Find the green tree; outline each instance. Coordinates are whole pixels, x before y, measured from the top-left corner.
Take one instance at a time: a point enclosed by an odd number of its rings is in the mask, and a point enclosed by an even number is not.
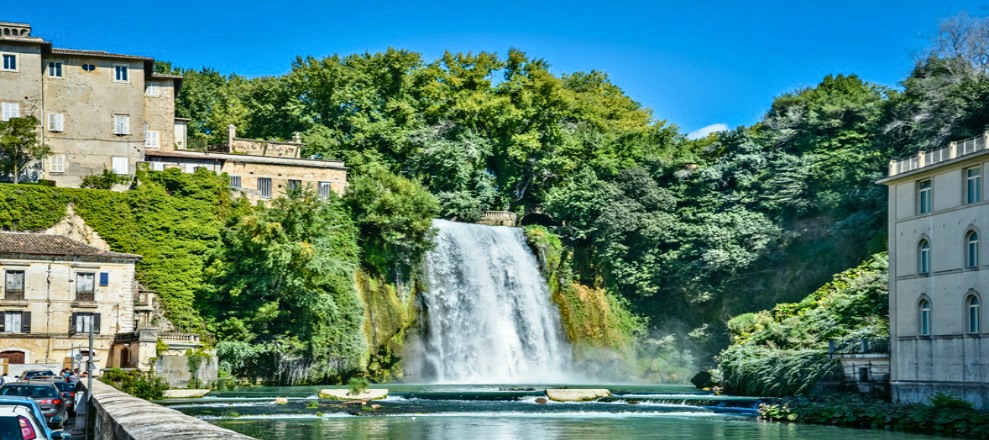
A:
[[[49,147],[39,142],[38,137],[39,120],[32,115],[24,117],[12,118],[6,121],[0,121],[0,171],[9,176],[14,184],[19,183],[20,178],[26,167],[32,162],[42,160],[52,152]]]
[[[417,267],[419,260],[432,246],[431,238],[434,231],[430,223],[438,214],[439,206],[435,198],[418,183],[390,172],[380,165],[367,167],[364,173],[352,179],[345,197],[360,231],[360,239],[366,261],[380,273],[392,279],[405,279],[411,276],[411,269]]]
[[[223,245],[212,259],[206,274],[215,287],[208,296],[205,305],[222,339],[249,338],[251,343],[272,343],[284,347],[283,354],[295,354],[309,360],[308,380],[318,380],[326,375],[363,368],[365,346],[361,330],[363,322],[363,306],[354,287],[354,278],[358,263],[356,229],[341,201],[335,197],[325,200],[308,189],[296,189],[272,201],[270,207],[261,205],[232,222],[223,235]]]

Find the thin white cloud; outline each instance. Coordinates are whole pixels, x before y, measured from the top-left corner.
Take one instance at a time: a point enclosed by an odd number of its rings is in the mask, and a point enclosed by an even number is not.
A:
[[[701,128],[697,130],[692,132],[687,135],[688,139],[700,139],[705,137],[712,133],[728,130],[728,125],[724,123],[716,123]]]

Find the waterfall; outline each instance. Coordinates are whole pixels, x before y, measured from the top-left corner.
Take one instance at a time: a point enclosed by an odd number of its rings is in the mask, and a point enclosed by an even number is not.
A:
[[[568,383],[572,352],[562,333],[558,310],[553,303],[535,257],[525,242],[521,229],[478,225],[436,220],[433,224],[438,230],[435,249],[426,255],[427,290],[422,297],[426,318],[423,335],[413,343],[412,355],[408,357],[408,379],[451,383]]]

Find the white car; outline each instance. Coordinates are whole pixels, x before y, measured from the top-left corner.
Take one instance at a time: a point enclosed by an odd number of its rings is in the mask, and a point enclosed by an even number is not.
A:
[[[16,405],[9,406],[0,406],[0,439],[25,440],[65,440],[69,439],[69,434],[62,432],[55,432],[49,437],[46,430],[43,427],[43,423],[38,420],[32,410],[26,406]]]

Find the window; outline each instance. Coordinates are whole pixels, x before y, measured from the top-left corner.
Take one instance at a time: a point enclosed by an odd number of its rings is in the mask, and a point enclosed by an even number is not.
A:
[[[50,157],[51,165],[50,172],[55,173],[65,173],[65,163],[66,155],[54,155]]]
[[[48,127],[49,131],[54,132],[59,132],[64,131],[64,115],[61,113],[48,113]]]
[[[288,182],[288,187],[287,185],[288,190],[295,190],[301,188],[301,184],[302,184],[301,180],[295,180],[289,179]]]
[[[977,268],[979,265],[979,237],[978,233],[974,231],[970,231],[966,236],[966,249],[965,264],[966,268]]]
[[[100,333],[100,313],[73,313],[70,318],[70,334],[88,334],[92,327],[94,335]]]
[[[114,174],[121,175],[125,175],[129,174],[129,163],[127,157],[112,157],[112,170]]]
[[[107,272],[101,272],[99,275],[99,285],[104,287],[109,285],[109,273]]]
[[[230,183],[230,187],[236,189],[240,189],[241,187],[241,176],[235,176],[231,175],[230,177],[229,175]]]
[[[48,64],[48,76],[54,78],[62,78],[62,61],[49,61]]]
[[[930,306],[930,302],[925,299],[922,299],[919,305],[920,321],[920,334],[925,336],[930,335],[930,314],[931,310]]]
[[[923,214],[932,212],[932,184],[931,180],[927,180],[918,182],[918,213]]]
[[[150,130],[145,132],[145,147],[154,148],[158,148],[160,145],[160,133],[157,131],[152,131]]]
[[[31,329],[31,312],[11,312],[3,312],[3,319],[0,323],[1,327],[0,332],[5,333],[30,333]]]
[[[318,182],[318,193],[321,198],[329,198],[332,190],[331,183],[329,182]]]
[[[3,62],[2,70],[7,71],[17,71],[17,58],[16,54],[2,54],[2,64]]]
[[[966,183],[966,203],[973,203],[981,201],[981,169],[977,167],[972,168],[965,169]]]
[[[868,382],[869,380],[869,368],[867,367],[858,367],[858,381],[861,382]]]
[[[114,134],[119,135],[125,135],[129,134],[129,116],[125,115],[114,115]]]
[[[24,300],[25,271],[21,270],[9,270],[5,272],[5,280],[4,299],[11,300]]]
[[[150,82],[146,84],[146,88],[145,92],[146,96],[154,97],[158,97],[160,95],[160,91],[159,86],[157,82]]]
[[[2,109],[2,117],[0,117],[0,120],[6,121],[12,118],[16,118],[20,116],[19,111],[19,103],[4,102],[0,105],[0,109]]]
[[[980,303],[978,297],[974,295],[969,295],[967,302],[967,309],[968,313],[967,320],[967,329],[968,333],[980,333]]]
[[[930,258],[931,251],[929,242],[926,240],[922,240],[919,244],[918,273],[921,274],[929,274],[931,269],[930,264],[931,263]]]
[[[81,301],[95,301],[95,286],[94,288],[95,277],[95,273],[76,273],[76,300]]]
[[[259,177],[258,180],[258,189],[260,193],[261,198],[266,199],[270,199],[272,194],[271,182],[271,178]]]
[[[87,72],[91,72],[95,71],[96,67],[95,65],[91,64],[84,64],[81,66],[83,70]]]
[[[128,66],[124,65],[116,64],[114,67],[114,82],[128,82]]]

